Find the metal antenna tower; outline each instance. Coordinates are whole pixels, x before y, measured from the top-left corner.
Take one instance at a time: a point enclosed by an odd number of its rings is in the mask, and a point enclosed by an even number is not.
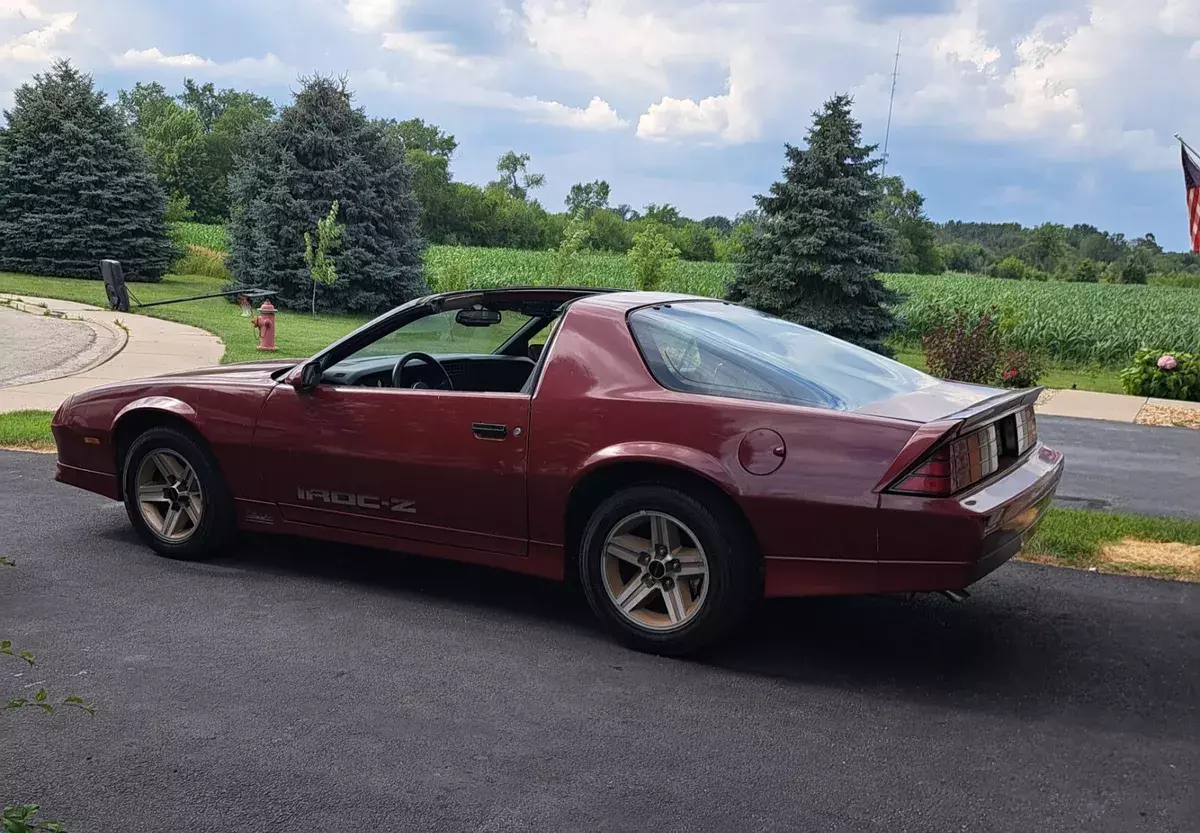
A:
[[[897,44],[890,96],[889,101],[889,105],[883,150],[881,176],[886,175],[886,170],[888,159],[888,150],[895,92],[896,90],[902,33],[898,33]]]

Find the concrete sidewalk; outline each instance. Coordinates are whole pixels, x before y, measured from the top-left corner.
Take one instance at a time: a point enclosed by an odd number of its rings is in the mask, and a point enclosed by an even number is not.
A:
[[[0,412],[31,409],[54,411],[71,394],[109,382],[139,378],[219,364],[225,346],[215,335],[191,326],[135,314],[115,312],[80,303],[0,293],[0,300],[10,308],[55,321],[59,319],[78,320],[109,333],[118,333],[120,344],[99,359],[99,363],[91,363],[76,371],[68,367],[69,374],[50,379],[0,388]]]
[[[1135,423],[1146,408],[1163,408],[1200,411],[1200,402],[1190,402],[1075,390],[1051,390],[1035,408],[1040,415],[1103,420],[1128,423]]]

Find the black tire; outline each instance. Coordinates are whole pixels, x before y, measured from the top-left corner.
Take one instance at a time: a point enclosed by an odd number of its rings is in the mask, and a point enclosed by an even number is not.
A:
[[[584,530],[577,556],[580,581],[591,608],[609,631],[627,646],[650,653],[679,656],[700,652],[723,641],[735,632],[755,600],[762,596],[761,560],[751,536],[744,530],[744,522],[731,507],[707,494],[694,494],[672,483],[644,483],[624,488],[598,506]],[[603,576],[603,551],[608,535],[621,521],[641,511],[664,512],[685,524],[703,549],[708,563],[708,589],[703,604],[691,620],[675,630],[658,631],[633,623],[619,611],[605,587]]]
[[[193,433],[175,427],[161,426],[147,429],[131,443],[122,463],[122,481],[125,507],[131,523],[142,539],[159,554],[169,558],[185,560],[201,560],[218,554],[234,537],[236,526],[233,499],[211,452]],[[171,542],[158,535],[143,518],[137,500],[137,473],[144,459],[157,450],[168,450],[181,457],[192,467],[204,495],[204,506],[199,522],[185,542]]]

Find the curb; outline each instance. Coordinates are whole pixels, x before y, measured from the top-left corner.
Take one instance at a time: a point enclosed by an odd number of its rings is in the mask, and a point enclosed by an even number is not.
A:
[[[120,327],[78,316],[74,316],[39,305],[29,303],[19,296],[5,294],[0,297],[0,306],[35,316],[46,316],[80,323],[88,327],[97,335],[111,341],[114,346],[96,351],[91,347],[65,361],[59,368],[19,378],[0,387],[10,389],[66,378],[88,372],[112,360],[128,345],[129,333]],[[86,357],[82,363],[76,363],[81,357]]]

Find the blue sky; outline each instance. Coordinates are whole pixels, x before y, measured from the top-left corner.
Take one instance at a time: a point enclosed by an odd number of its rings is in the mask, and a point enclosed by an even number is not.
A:
[[[461,146],[452,166],[458,178],[482,183],[491,178],[496,157],[510,148],[529,153],[548,182],[537,198],[557,209],[572,182],[602,178],[612,183],[613,203],[671,202],[695,217],[744,211],[780,172],[783,142],[802,143],[812,110],[833,92],[851,92],[868,140],[882,142],[897,34],[904,34],[888,167],[926,195],[929,215],[937,220],[1089,223],[1132,236],[1152,232],[1168,249],[1186,246],[1185,202],[1174,131],[1200,141],[1200,2],[1190,0],[724,0],[0,0],[0,105],[10,104],[12,89],[57,57],[70,57],[111,94],[137,80],[156,80],[175,90],[186,76],[288,99],[299,75],[314,72],[345,74],[371,116],[424,117],[456,135]]]

